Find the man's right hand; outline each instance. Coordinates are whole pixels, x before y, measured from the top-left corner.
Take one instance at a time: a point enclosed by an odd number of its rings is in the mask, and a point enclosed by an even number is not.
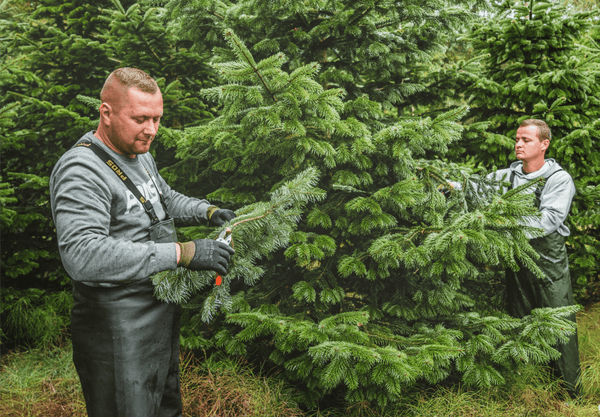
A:
[[[227,274],[227,269],[230,258],[236,252],[229,245],[215,240],[207,239],[199,239],[191,242],[179,243],[181,247],[181,257],[179,265],[195,271],[206,270],[212,270],[223,276]]]

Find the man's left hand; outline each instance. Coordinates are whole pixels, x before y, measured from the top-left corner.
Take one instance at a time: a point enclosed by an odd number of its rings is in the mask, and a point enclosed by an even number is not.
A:
[[[215,211],[214,211],[209,220],[213,225],[220,226],[224,224],[224,223],[233,219],[237,216],[235,214],[233,211],[226,209],[219,209]]]

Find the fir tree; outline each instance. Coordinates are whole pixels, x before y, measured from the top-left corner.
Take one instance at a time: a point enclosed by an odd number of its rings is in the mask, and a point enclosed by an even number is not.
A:
[[[219,110],[219,116],[209,123],[186,129],[178,146],[191,181],[220,187],[207,195],[210,200],[237,207],[267,200],[270,193],[305,170],[316,168],[320,174],[316,185],[327,192],[327,199],[310,203],[286,249],[275,250],[259,262],[265,274],[250,287],[237,275],[228,281],[232,303],[223,309],[228,315],[215,315],[205,333],[184,329],[183,344],[192,347],[216,345],[228,352],[259,359],[269,358],[302,386],[304,402],[313,406],[331,392],[351,402],[372,401],[381,404],[396,400],[404,389],[416,383],[436,383],[455,376],[475,387],[503,383],[502,372],[525,363],[542,363],[557,354],[550,346],[573,331],[573,326],[565,317],[577,308],[538,311],[521,321],[504,314],[498,285],[493,282],[495,268],[515,268],[517,258],[536,271],[526,233],[540,233],[520,226],[519,219],[537,214],[527,185],[505,194],[469,192],[469,180],[482,183],[460,166],[422,158],[428,154],[444,155],[461,137],[466,108],[453,109],[434,118],[406,116],[396,111],[411,107],[410,94],[400,95],[402,81],[391,76],[418,72],[424,62],[411,61],[411,49],[426,62],[440,37],[435,28],[449,16],[446,2],[366,2],[243,2],[173,2],[168,9],[185,14],[181,19],[175,14],[175,30],[181,23],[200,48],[205,40],[216,42],[212,62],[220,85],[201,91]],[[246,244],[256,250],[276,248],[269,236],[248,234]],[[463,181],[465,191],[440,192],[449,177]],[[215,291],[196,293],[189,303],[202,306]],[[197,330],[206,310],[188,311]],[[424,36],[422,51],[403,41]],[[386,57],[396,51],[407,67],[396,71],[398,62]],[[257,28],[268,28],[266,37]],[[376,52],[387,44],[391,50]],[[378,27],[389,18],[392,23]]]

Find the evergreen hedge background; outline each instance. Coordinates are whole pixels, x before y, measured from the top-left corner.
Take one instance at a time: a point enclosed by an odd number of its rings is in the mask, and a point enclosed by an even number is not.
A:
[[[48,178],[55,161],[80,135],[96,126],[98,95],[106,76],[118,66],[136,66],[157,77],[165,102],[165,117],[153,152],[165,178],[178,190],[238,211],[233,235],[240,252],[223,286],[214,288],[211,274],[200,277],[178,272],[192,287],[157,288],[158,296],[180,296],[186,303],[182,345],[211,351],[218,348],[277,366],[304,392],[299,400],[311,408],[330,398],[386,404],[410,386],[461,380],[476,387],[502,383],[504,373],[527,363],[543,363],[555,354],[551,345],[572,330],[565,318],[573,309],[541,310],[522,320],[510,318],[503,311],[503,276],[517,257],[529,263],[532,253],[518,218],[535,214],[526,187],[504,195],[473,196],[467,192],[440,193],[448,179],[481,182],[484,172],[511,163],[514,131],[522,118],[544,118],[554,130],[550,154],[574,176],[578,189],[570,220],[569,254],[578,301],[585,304],[600,298],[598,271],[598,111],[598,11],[578,12],[557,2],[506,2],[494,7],[485,1],[419,0],[400,1],[149,1],[62,2],[44,0],[36,2],[4,1],[0,9],[0,135],[2,142],[1,188],[3,348],[24,344],[50,344],[68,327],[69,283],[58,258],[47,193]],[[179,230],[181,238],[213,237],[219,232],[203,225]]]

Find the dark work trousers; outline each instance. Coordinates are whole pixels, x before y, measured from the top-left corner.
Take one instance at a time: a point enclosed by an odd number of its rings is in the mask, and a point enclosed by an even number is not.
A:
[[[73,352],[73,360],[80,379],[89,417],[173,417],[182,415],[179,374],[179,360],[180,306],[159,301],[153,296],[153,284],[147,279],[115,288],[95,288],[76,282],[74,286],[74,304],[71,317]]]
[[[524,266],[520,264],[520,270],[515,273],[507,273],[507,308],[510,315],[521,318],[530,314],[533,309],[547,307],[558,307],[574,305],[571,280],[568,265],[567,251],[565,245],[566,238],[555,232],[549,235],[529,241],[540,257],[536,263],[544,273],[546,277],[541,280]],[[557,377],[563,379],[566,389],[573,398],[580,393],[577,384],[580,373],[580,365],[577,334],[576,332],[569,340],[567,344],[559,344],[554,347],[562,354],[559,359],[550,363]],[[576,315],[571,315],[570,319],[576,323]]]

